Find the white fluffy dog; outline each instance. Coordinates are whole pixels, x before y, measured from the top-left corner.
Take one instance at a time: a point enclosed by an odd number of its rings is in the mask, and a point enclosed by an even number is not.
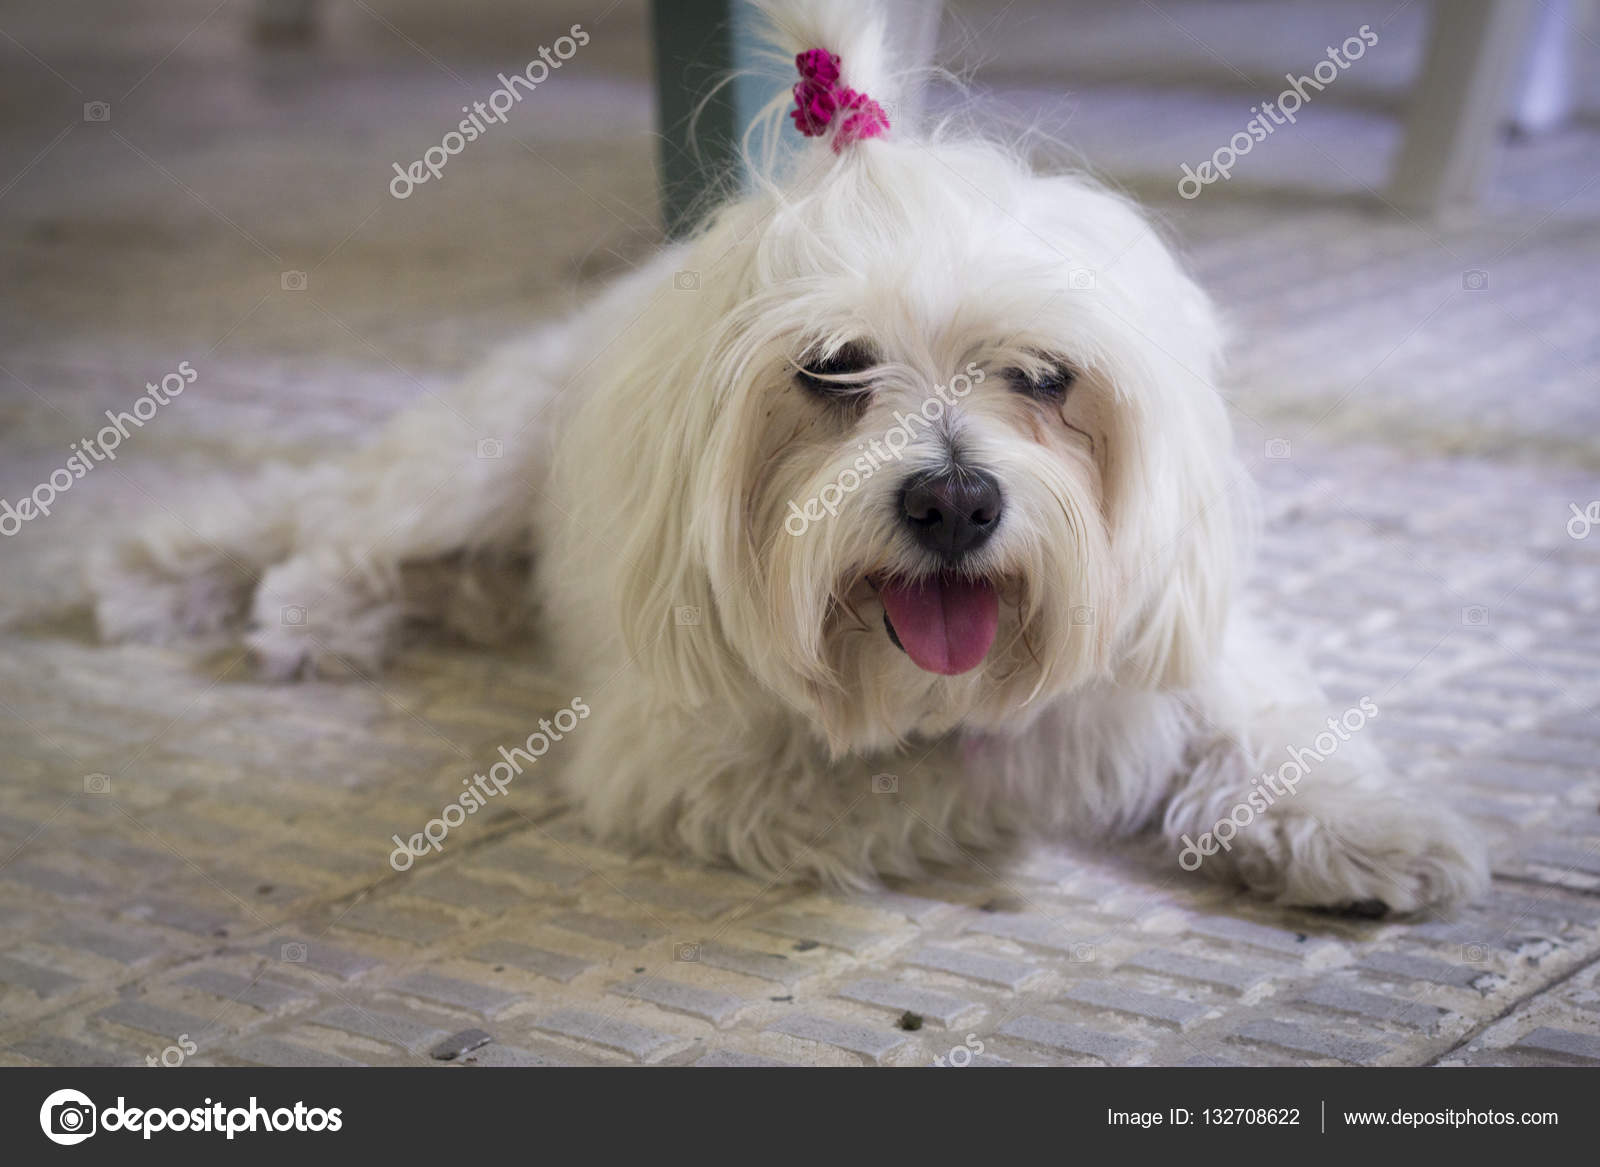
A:
[[[1235,880],[1286,903],[1410,911],[1475,895],[1487,879],[1481,843],[1446,810],[1404,798],[1376,755],[1283,652],[1254,635],[1236,606],[1250,505],[1218,389],[1219,327],[1211,306],[1137,210],[1078,175],[1035,173],[1013,150],[960,131],[913,132],[896,120],[892,31],[855,2],[784,5],[773,17],[786,51],[812,60],[794,122],[813,138],[712,216],[575,316],[503,351],[450,397],[403,413],[368,447],[320,471],[268,471],[236,502],[215,501],[141,530],[93,566],[98,618],[107,637],[157,639],[240,624],[270,675],[377,668],[408,621],[431,620],[486,637],[540,613],[554,670],[594,713],[560,748],[562,777],[592,830],[779,877],[858,885],[1005,852],[1033,837],[1161,835],[1172,863]]]

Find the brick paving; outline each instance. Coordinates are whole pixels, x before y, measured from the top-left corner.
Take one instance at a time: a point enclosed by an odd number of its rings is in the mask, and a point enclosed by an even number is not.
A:
[[[0,24],[68,80],[26,73],[47,94],[2,125],[8,156],[34,157],[88,92],[113,98],[113,127],[191,190],[192,199],[96,125],[81,124],[0,199],[0,238],[32,283],[1,290],[0,498],[28,490],[91,420],[188,355],[206,387],[0,551],[0,821],[0,1064],[138,1064],[192,1041],[189,1064],[456,1065],[1600,1064],[1600,538],[1569,535],[1570,509],[1600,498],[1595,335],[1549,287],[1574,288],[1598,247],[1583,153],[1561,139],[1531,146],[1521,171],[1498,179],[1485,221],[1438,238],[1430,229],[1340,204],[1260,199],[1249,211],[1221,197],[1163,205],[1241,328],[1239,442],[1262,480],[1267,522],[1250,595],[1282,640],[1310,654],[1335,711],[1369,695],[1381,711],[1369,729],[1408,778],[1474,818],[1494,841],[1494,888],[1457,916],[1395,923],[1282,911],[1188,877],[1148,848],[1039,851],[1012,873],[956,875],[845,898],[607,848],[584,837],[537,773],[402,874],[390,867],[391,835],[415,833],[474,770],[570,698],[540,674],[535,651],[420,643],[381,678],[284,686],[260,683],[230,646],[102,647],[77,607],[76,559],[120,524],[250,460],[331,456],[417,393],[444,383],[518,320],[555,310],[650,242],[642,11],[628,3],[601,24],[592,61],[519,130],[531,146],[489,141],[416,206],[389,206],[375,174],[418,151],[456,87],[354,8],[327,32],[346,87],[291,57],[274,64],[290,114],[232,75],[248,50],[236,23],[210,25],[124,103],[115,100],[211,7],[182,5],[98,55],[39,16]],[[475,84],[505,56],[416,5],[391,17]],[[1461,256],[1501,252],[1490,290],[1540,283],[1535,298],[1450,298]],[[231,96],[258,136],[220,134],[179,100],[197,91]],[[308,299],[279,287],[279,270],[324,258]],[[1328,149],[1371,129],[1330,115]],[[1100,127],[1133,117],[1123,99],[1105,98]],[[26,62],[11,49],[0,85],[17,86]],[[1292,238],[1307,249],[1297,275],[1281,245]],[[1448,392],[1477,416],[1440,415]]]

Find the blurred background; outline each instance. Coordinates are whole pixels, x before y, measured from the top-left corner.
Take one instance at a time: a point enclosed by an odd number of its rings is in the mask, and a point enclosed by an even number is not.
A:
[[[1372,693],[1384,714],[1373,729],[1396,764],[1474,817],[1496,841],[1496,892],[1462,919],[1404,929],[1279,914],[1115,860],[1044,856],[1004,892],[939,882],[856,903],[593,848],[534,785],[446,880],[395,882],[387,836],[429,816],[462,772],[526,722],[537,673],[521,658],[426,645],[381,679],[283,689],[254,684],[240,655],[98,646],[78,599],[81,555],[129,520],[268,458],[307,463],[339,454],[413,397],[442,389],[498,341],[570,307],[664,241],[659,162],[678,149],[682,124],[657,125],[657,95],[716,62],[719,33],[690,5],[659,6],[678,53],[659,68],[645,3],[195,0],[0,2],[0,498],[16,500],[65,462],[70,446],[186,360],[198,382],[40,518],[0,542],[0,683],[0,1062],[136,1059],[186,1031],[217,1061],[414,1061],[470,1019],[496,1032],[488,1059],[927,1061],[950,1035],[901,1033],[882,1001],[931,992],[1006,1061],[1599,1062],[1600,694],[1600,352],[1595,273],[1600,263],[1600,34],[1593,3],[1390,0],[945,3],[933,53],[998,125],[1025,127],[1147,205],[1220,303],[1235,335],[1226,383],[1240,446],[1263,482],[1269,527],[1253,588],[1283,639],[1308,649],[1338,709]],[[401,201],[389,183],[501,83],[577,23],[590,39],[497,124]],[[1282,91],[1365,27],[1365,52],[1192,199],[1178,187]],[[615,984],[678,939],[714,931],[743,956],[669,972],[707,997]],[[1101,955],[1086,964],[1050,928],[1065,918]],[[493,929],[544,957],[482,955]],[[567,1005],[602,1018],[606,1041],[571,1023]],[[926,96],[933,114],[968,99],[937,85]],[[312,969],[281,954],[311,937]],[[1062,1024],[1087,1026],[1106,1043],[1063,1037]]]

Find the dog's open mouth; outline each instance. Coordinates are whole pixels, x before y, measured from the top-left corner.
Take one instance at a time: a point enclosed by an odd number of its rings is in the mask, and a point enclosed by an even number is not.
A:
[[[999,623],[999,592],[991,581],[943,573],[911,580],[881,579],[873,582],[884,609],[885,627],[890,638],[919,668],[938,674],[951,676],[969,672],[983,662],[994,641]]]

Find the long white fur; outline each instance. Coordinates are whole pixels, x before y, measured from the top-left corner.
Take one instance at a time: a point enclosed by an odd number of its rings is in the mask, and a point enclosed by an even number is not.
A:
[[[895,125],[887,137],[832,150],[827,138],[758,164],[755,186],[574,316],[500,352],[450,398],[402,414],[366,449],[310,475],[272,470],[230,504],[200,502],[184,520],[152,523],[91,566],[104,635],[156,639],[248,621],[247,638],[272,675],[380,666],[409,619],[443,620],[489,637],[543,612],[553,668],[594,710],[561,759],[565,784],[595,832],[735,864],[758,875],[855,885],[1004,853],[1035,837],[1164,837],[1200,836],[1244,799],[1267,761],[1311,742],[1335,713],[1300,667],[1248,628],[1235,599],[1248,541],[1250,499],[1219,392],[1221,331],[1210,304],[1138,210],[1079,175],[1034,173],[1018,151],[965,132]],[[1402,912],[1470,897],[1486,883],[1481,843],[1449,812],[1405,798],[1373,749],[1355,738],[1202,868],[1293,904],[1381,901]],[[982,667],[957,678],[924,673],[888,640],[868,576],[924,572],[932,566],[895,522],[894,498],[905,475],[947,464],[952,446],[1003,483],[1007,511],[975,568],[1006,583],[1000,636]],[[842,57],[845,81],[894,109],[902,80],[892,71],[892,29],[859,1],[771,5],[781,52],[824,46]],[[970,361],[987,377],[957,408],[802,536],[784,530],[790,500],[803,504]],[[865,338],[882,355],[869,404],[850,417],[815,400],[793,377],[798,357]],[[1081,376],[1062,408],[1046,407],[1007,386],[1002,370],[1037,368],[1045,353],[1069,358]],[[496,618],[493,594],[531,557],[535,575]],[[483,437],[505,442],[502,458],[476,457]],[[1073,271],[1094,272],[1093,288],[1074,286]]]

